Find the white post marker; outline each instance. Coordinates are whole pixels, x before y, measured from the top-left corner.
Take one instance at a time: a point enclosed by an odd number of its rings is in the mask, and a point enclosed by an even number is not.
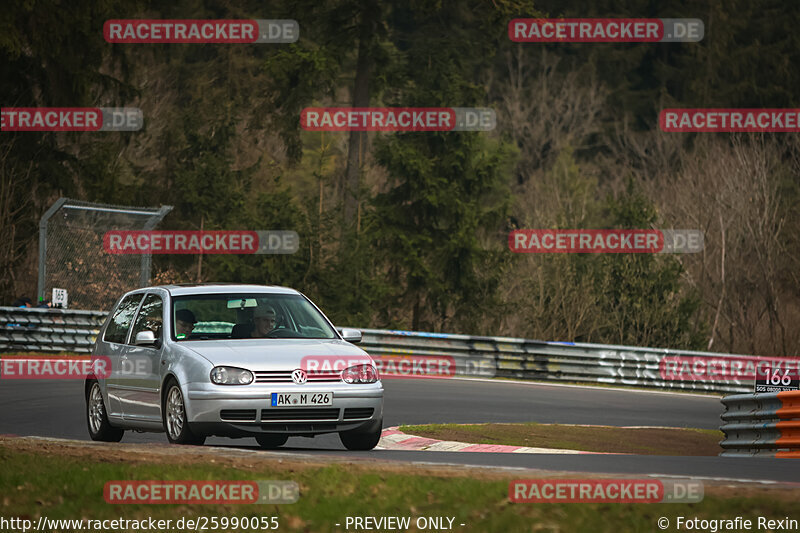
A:
[[[56,288],[52,288],[52,306],[55,308],[61,308],[66,309],[68,306],[68,293],[66,289]]]

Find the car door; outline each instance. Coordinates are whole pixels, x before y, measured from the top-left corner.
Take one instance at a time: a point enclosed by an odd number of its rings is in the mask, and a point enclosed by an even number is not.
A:
[[[115,309],[103,336],[102,353],[97,353],[98,356],[107,356],[111,363],[112,372],[105,382],[109,401],[108,407],[109,416],[116,417],[123,417],[123,412],[120,394],[124,369],[124,361],[128,347],[127,341],[130,328],[143,297],[142,292],[124,297]]]
[[[130,334],[122,365],[124,382],[120,389],[120,399],[125,420],[161,425],[161,411],[159,390],[160,384],[160,370],[163,346],[164,303],[162,297],[156,293],[148,293],[140,307]],[[146,331],[152,331],[157,341],[155,345],[136,345],[136,334]]]

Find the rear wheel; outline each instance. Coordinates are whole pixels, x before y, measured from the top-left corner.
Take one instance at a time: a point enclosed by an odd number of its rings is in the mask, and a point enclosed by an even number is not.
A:
[[[359,428],[355,430],[347,431],[339,433],[340,439],[342,443],[348,450],[355,451],[364,451],[373,449],[378,443],[380,439],[382,431],[382,418],[366,429]]]
[[[123,438],[124,430],[112,426],[108,420],[101,390],[99,384],[96,380],[92,379],[87,382],[86,393],[86,401],[87,425],[90,436],[93,441],[114,442],[119,442]]]
[[[163,397],[162,406],[162,415],[164,427],[169,441],[174,444],[201,445],[205,442],[206,436],[202,435],[198,435],[193,432],[186,418],[186,412],[184,399],[180,388],[178,384],[173,378],[166,382],[165,387],[166,392]]]
[[[264,449],[272,449],[280,447],[286,443],[288,439],[288,435],[274,434],[262,434],[255,437],[259,445]]]

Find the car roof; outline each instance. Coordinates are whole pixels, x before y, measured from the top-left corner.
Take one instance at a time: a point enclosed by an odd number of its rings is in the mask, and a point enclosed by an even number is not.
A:
[[[193,295],[204,294],[248,293],[285,294],[300,294],[296,290],[286,287],[249,284],[223,283],[201,283],[199,284],[183,284],[165,285],[150,287],[148,289],[158,288],[165,289],[173,296]]]

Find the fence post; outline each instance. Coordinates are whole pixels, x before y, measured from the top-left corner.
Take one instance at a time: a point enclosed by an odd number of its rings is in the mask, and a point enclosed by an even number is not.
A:
[[[60,209],[67,199],[62,196],[47,210],[40,220],[39,227],[39,261],[38,276],[37,299],[37,306],[44,298],[46,271],[47,230],[48,221],[58,209]]]

